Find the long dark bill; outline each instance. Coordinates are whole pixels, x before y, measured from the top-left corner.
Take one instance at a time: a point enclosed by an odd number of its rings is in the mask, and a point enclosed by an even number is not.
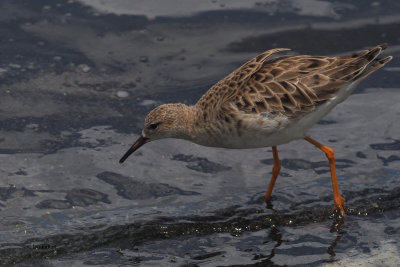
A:
[[[123,163],[130,155],[143,145],[148,142],[148,138],[146,138],[142,136],[140,136],[137,140],[131,147],[123,156],[119,161],[119,163]]]

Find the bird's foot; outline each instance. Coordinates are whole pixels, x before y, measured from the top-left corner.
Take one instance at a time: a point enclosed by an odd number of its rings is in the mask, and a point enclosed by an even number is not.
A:
[[[340,212],[341,215],[344,216],[345,216],[345,209],[344,211],[345,205],[345,198],[343,197],[339,194],[340,195],[334,196],[334,210]]]

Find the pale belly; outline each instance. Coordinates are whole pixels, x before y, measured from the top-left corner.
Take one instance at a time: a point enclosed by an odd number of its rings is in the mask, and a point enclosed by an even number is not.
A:
[[[268,147],[275,146],[290,142],[290,141],[303,138],[305,134],[305,131],[302,131],[301,128],[295,127],[291,127],[291,121],[285,126],[277,128],[265,127],[264,128],[261,124],[260,127],[243,127],[243,129],[236,131],[232,133],[223,135],[216,138],[210,138],[204,145],[208,146],[229,148],[236,149],[258,148],[263,147]]]
[[[215,147],[220,147],[238,149],[255,148],[276,146],[290,142],[297,139],[301,139],[305,137],[307,131],[334,107],[348,97],[359,82],[355,82],[346,87],[342,88],[336,96],[330,100],[319,106],[315,110],[305,114],[297,118],[293,119],[282,116],[276,117],[266,116],[262,117],[254,115],[248,115],[242,118],[242,127],[233,131],[225,129],[213,131],[213,134],[209,135],[205,134],[195,140],[190,140],[201,145]]]

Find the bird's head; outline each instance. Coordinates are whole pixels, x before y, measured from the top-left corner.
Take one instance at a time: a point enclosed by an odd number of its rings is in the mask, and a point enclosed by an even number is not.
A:
[[[189,133],[191,118],[192,110],[189,106],[182,104],[163,104],[154,109],[146,116],[143,130],[141,135],[138,139],[119,161],[122,164],[133,152],[146,143],[156,140],[166,138],[175,138],[188,139],[190,134]]]

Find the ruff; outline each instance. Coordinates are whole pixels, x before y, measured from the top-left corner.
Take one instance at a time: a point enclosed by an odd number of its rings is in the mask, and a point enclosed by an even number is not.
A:
[[[383,44],[370,49],[342,56],[331,57],[302,55],[288,55],[271,58],[274,53],[290,50],[281,48],[269,50],[252,59],[220,81],[207,91],[193,107],[182,104],[165,104],[157,107],[147,115],[141,136],[120,160],[120,164],[142,145],[148,142],[164,138],[176,138],[185,139],[204,146],[231,148],[246,148],[273,147],[274,164],[271,180],[264,199],[269,200],[277,177],[281,167],[276,146],[297,139],[304,139],[324,151],[329,161],[333,188],[335,208],[344,216],[344,199],[340,194],[337,181],[333,149],[318,143],[305,133],[335,106],[347,98],[359,82],[391,60],[391,57],[376,58],[388,45]]]

